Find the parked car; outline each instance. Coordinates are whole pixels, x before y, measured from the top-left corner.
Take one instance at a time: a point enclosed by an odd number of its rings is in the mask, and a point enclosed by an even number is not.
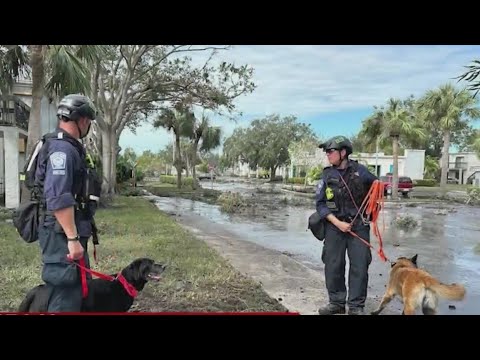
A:
[[[197,177],[199,181],[204,180],[210,180],[212,179],[212,175],[209,173],[200,173],[202,174],[198,174]],[[213,178],[214,180],[216,179],[216,175],[214,172],[213,174]]]
[[[404,197],[408,197],[409,193],[413,190],[413,182],[411,178],[406,176],[399,176],[398,183],[398,191],[400,194],[401,192]],[[385,195],[390,194],[391,194],[392,190],[393,176],[388,174],[385,176],[381,176],[380,179],[384,184]]]

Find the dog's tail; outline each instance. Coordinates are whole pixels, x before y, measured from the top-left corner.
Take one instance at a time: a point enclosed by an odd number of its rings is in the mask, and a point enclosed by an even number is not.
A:
[[[18,309],[18,312],[29,312],[31,304],[35,298],[35,296],[41,285],[33,288],[29,291],[21,303]]]
[[[436,283],[429,286],[429,288],[433,291],[439,296],[446,299],[451,300],[455,300],[459,301],[464,299],[466,291],[464,285],[454,283],[449,285],[440,283]]]

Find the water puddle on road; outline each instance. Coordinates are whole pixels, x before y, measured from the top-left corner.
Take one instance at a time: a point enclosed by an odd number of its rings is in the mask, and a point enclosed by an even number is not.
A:
[[[381,228],[385,254],[391,259],[401,256],[412,256],[417,253],[419,267],[428,271],[445,283],[457,282],[465,284],[467,291],[466,300],[459,302],[440,300],[439,314],[480,314],[480,220],[480,208],[458,205],[420,205],[413,207],[387,206],[379,224]],[[314,203],[311,199],[296,197],[305,206],[292,206],[284,205],[278,200],[288,196],[273,186],[261,185],[265,192],[256,193],[256,185],[241,183],[214,183],[212,188],[224,191],[238,191],[244,196],[251,196],[260,202],[276,202],[274,206],[245,215],[223,213],[218,206],[180,198],[172,198],[149,196],[161,210],[175,216],[196,216],[195,222],[208,230],[210,223],[212,232],[220,226],[240,240],[250,241],[262,246],[285,253],[313,269],[323,272],[323,265],[320,258],[323,245],[307,230],[307,219],[314,210]],[[381,261],[374,252],[370,272],[370,282],[369,297],[381,299],[388,278],[389,264]],[[395,217],[408,214],[417,220],[418,226],[408,231],[401,230],[392,223]],[[396,299],[389,305],[401,312],[401,303]],[[372,235],[372,244],[378,247],[378,240]],[[211,188],[211,183],[204,183],[204,188]],[[448,305],[453,305],[456,309],[451,309]]]

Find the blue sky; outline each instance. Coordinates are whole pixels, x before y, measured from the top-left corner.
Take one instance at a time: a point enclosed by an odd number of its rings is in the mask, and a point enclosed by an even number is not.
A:
[[[421,96],[426,90],[437,87],[449,81],[456,82],[453,78],[463,73],[466,66],[474,59],[480,58],[480,46],[455,45],[451,46],[429,45],[396,46],[324,45],[285,45],[281,46],[265,45],[238,45],[229,50],[219,52],[215,58],[217,62],[224,61],[233,62],[237,65],[248,64],[254,68],[254,78],[257,88],[254,92],[237,99],[236,104],[243,115],[236,123],[228,119],[212,115],[213,123],[221,126],[225,137],[231,135],[235,127],[248,125],[250,120],[275,113],[282,116],[295,115],[300,121],[312,124],[312,128],[321,136],[332,136],[336,134],[352,135],[360,129],[362,120],[370,114],[374,105],[382,105],[391,97],[405,98],[411,94]],[[161,149],[172,140],[172,136],[163,129],[155,130],[147,123],[137,129],[137,135],[132,134],[127,128],[121,135],[120,144],[121,148],[131,147],[138,153],[148,150],[157,151]],[[201,66],[209,54],[195,53],[192,56],[194,62]],[[475,127],[480,127],[479,120]]]

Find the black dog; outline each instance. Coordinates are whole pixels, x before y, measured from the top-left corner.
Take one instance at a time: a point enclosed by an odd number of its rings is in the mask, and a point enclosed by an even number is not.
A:
[[[158,281],[165,269],[164,265],[156,264],[153,260],[146,258],[138,258],[122,270],[120,274],[115,274],[109,275],[116,278],[112,281],[100,279],[94,279],[88,280],[88,296],[82,302],[81,312],[125,312],[129,310],[133,303],[136,293],[142,291],[146,283],[150,280]],[[25,298],[19,306],[19,312],[47,312],[49,298],[51,294],[50,288],[45,284],[37,286],[28,292]]]

